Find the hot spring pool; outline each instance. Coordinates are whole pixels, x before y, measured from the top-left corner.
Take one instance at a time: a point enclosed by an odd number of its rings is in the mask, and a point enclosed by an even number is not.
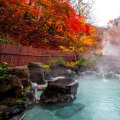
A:
[[[31,109],[27,111],[23,120],[120,120],[120,80],[110,79],[105,79],[107,80],[102,79],[90,78],[85,78],[83,79],[79,79],[79,85],[77,97],[75,100],[68,104],[63,103],[65,104],[47,105],[39,105],[41,104],[36,105]],[[40,94],[41,93],[37,93],[38,98]]]

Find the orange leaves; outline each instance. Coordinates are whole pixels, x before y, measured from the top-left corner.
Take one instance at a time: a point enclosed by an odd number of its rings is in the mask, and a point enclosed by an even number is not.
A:
[[[113,23],[113,20],[110,20],[109,23]]]
[[[2,29],[0,29],[0,33],[1,31],[10,35],[13,39],[18,41],[23,45],[29,45],[35,47],[40,47],[48,49],[54,48],[52,49],[59,49],[59,46],[63,46],[67,47],[67,49],[73,45],[74,50],[78,48],[79,48],[79,46],[87,44],[90,45],[91,41],[88,36],[90,36],[91,32],[90,33],[91,28],[90,28],[89,24],[87,24],[85,20],[80,14],[76,14],[75,10],[72,8],[68,2],[64,2],[64,0],[4,0],[5,5],[3,10],[2,8],[2,12],[5,14],[3,20],[1,21],[2,25]],[[6,9],[6,12],[4,12],[4,9]],[[83,50],[80,46],[80,49]],[[86,43],[84,44],[81,43]]]
[[[4,0],[5,3],[10,7],[14,9],[21,15],[23,15],[27,12],[28,12],[34,16],[34,17],[38,15],[38,10],[34,9],[32,5],[31,7],[29,4],[29,0]],[[34,0],[31,1],[33,2]]]
[[[80,17],[79,19],[75,17],[70,17],[68,22],[67,25],[68,29],[72,35],[81,33],[88,34],[90,29],[90,26],[86,23],[81,22],[80,19],[81,18],[83,17]]]
[[[73,17],[70,17],[67,25],[68,29],[69,30],[71,34],[77,34],[82,30],[81,27],[82,23],[79,21],[77,21],[79,20]]]

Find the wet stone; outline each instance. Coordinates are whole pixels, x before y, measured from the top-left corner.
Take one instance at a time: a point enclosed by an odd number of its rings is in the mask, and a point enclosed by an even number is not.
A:
[[[52,77],[66,76],[67,73],[68,75],[68,70],[67,72],[68,68],[63,64],[58,62],[58,63],[55,64],[51,66],[50,67]]]
[[[68,102],[76,98],[78,85],[78,81],[77,80],[62,78],[64,79],[59,79],[56,81],[49,84],[48,85],[48,86],[41,95],[40,98],[40,102],[47,103],[55,103],[64,102]]]
[[[24,112],[27,107],[25,104],[20,104],[22,105],[17,105],[13,107],[11,107],[5,110],[2,115],[3,119],[6,120],[11,119],[11,118],[21,114],[23,112]]]
[[[36,62],[32,62],[28,64],[28,67],[30,75],[30,79],[32,82],[36,82],[38,84],[45,84],[46,82],[44,78],[44,72],[43,68],[41,64]]]

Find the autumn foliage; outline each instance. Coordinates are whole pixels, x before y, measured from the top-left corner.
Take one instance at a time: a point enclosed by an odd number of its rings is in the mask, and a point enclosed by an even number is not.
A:
[[[76,49],[82,51],[87,50],[89,46],[90,47],[94,47],[97,43],[95,38],[97,37],[95,33],[95,29],[91,28],[89,24],[87,24],[85,19],[81,15],[76,13],[69,3],[64,0],[0,0],[0,34],[9,38],[16,42],[18,42],[22,45],[33,47],[36,47],[48,49],[58,49],[63,48],[75,50]]]

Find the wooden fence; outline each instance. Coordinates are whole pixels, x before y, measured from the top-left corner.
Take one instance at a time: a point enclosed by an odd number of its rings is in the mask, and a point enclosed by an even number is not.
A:
[[[8,62],[8,63],[16,66],[20,66],[25,65],[30,62],[44,62],[44,63],[48,62],[49,58],[52,57],[52,58],[55,57],[63,57],[65,61],[66,59],[68,61],[74,60],[74,54],[71,52],[67,52],[60,50],[48,50],[36,48],[32,48],[14,45],[4,43],[0,43],[0,63],[4,62],[4,61]]]

